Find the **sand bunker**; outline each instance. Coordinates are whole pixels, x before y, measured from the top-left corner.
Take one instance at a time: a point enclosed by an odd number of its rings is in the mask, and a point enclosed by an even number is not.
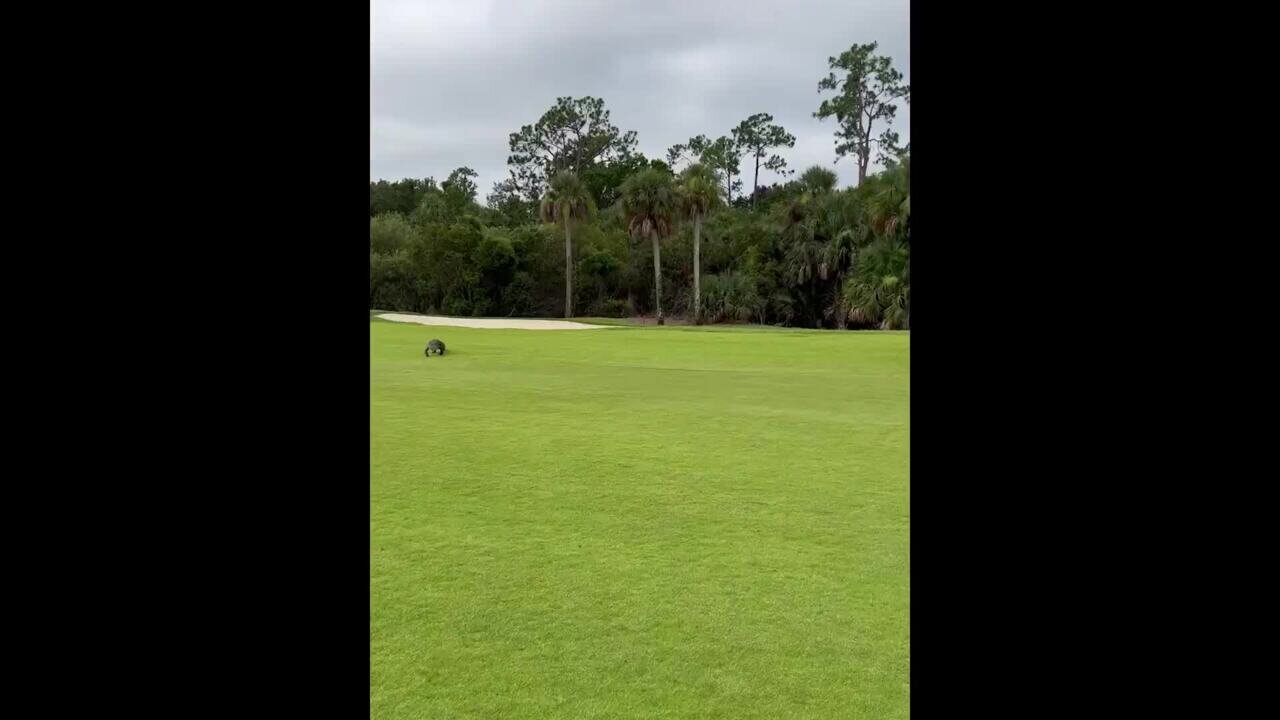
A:
[[[562,320],[554,320],[515,318],[463,318],[413,315],[394,313],[387,313],[375,316],[390,321],[415,323],[425,325],[493,329],[561,330],[604,329],[611,326],[594,325]]]

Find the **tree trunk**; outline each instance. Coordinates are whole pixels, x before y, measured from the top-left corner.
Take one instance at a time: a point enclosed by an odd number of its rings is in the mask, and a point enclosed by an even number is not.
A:
[[[655,282],[655,298],[657,318],[657,324],[661,325],[665,324],[661,306],[661,287],[660,264],[660,249],[658,235],[656,232],[651,232],[651,236],[653,247],[654,268]]]
[[[847,329],[849,310],[843,299],[843,287],[844,281],[843,274],[837,276],[835,286],[836,298],[835,302],[836,312],[836,328],[843,330]]]
[[[758,173],[760,157],[758,153],[755,158],[755,172],[753,180],[752,207],[754,210],[756,202],[756,195],[758,192]]]
[[[864,183],[869,159],[871,138],[871,127],[874,120],[874,116],[869,116],[864,136],[859,151],[859,187]]]
[[[573,271],[572,252],[570,228],[569,222],[566,219],[565,227],[566,278],[565,299],[565,318],[572,318],[572,281]]]
[[[702,214],[695,214],[694,231],[694,321],[695,325],[701,325],[700,286],[700,230],[702,222]]]

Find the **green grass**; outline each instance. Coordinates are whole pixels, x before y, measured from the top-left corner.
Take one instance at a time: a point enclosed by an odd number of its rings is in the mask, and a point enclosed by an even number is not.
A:
[[[909,690],[908,334],[889,333],[739,331],[732,328],[634,328],[550,332],[434,327],[371,321],[370,653],[372,718],[907,718]],[[421,352],[430,336],[445,340],[449,354],[425,359]]]

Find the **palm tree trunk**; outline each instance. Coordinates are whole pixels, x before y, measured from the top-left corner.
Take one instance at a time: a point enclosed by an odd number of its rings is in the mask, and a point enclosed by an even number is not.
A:
[[[566,278],[565,301],[565,317],[568,318],[572,317],[572,279],[573,273],[572,252],[570,228],[569,222],[566,219],[565,227]]]
[[[700,213],[695,215],[694,230],[694,321],[695,325],[701,325],[700,286],[700,231],[702,220],[702,216]]]
[[[661,325],[665,324],[661,306],[661,287],[660,264],[660,248],[657,232],[651,232],[651,237],[653,245],[654,268],[655,282],[655,297],[657,317],[657,324]]]

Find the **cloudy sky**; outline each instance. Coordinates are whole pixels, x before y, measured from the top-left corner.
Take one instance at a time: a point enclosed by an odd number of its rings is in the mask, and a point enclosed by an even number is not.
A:
[[[663,158],[668,147],[700,133],[716,138],[755,112],[768,112],[798,139],[784,154],[793,169],[821,163],[838,171],[842,186],[856,183],[856,166],[850,157],[834,165],[834,120],[820,122],[811,116],[821,101],[816,84],[827,71],[827,59],[857,43],[876,41],[910,82],[909,0],[794,0],[790,2],[695,0],[371,0],[371,179],[445,178],[452,169],[465,164],[479,172],[480,200],[507,174],[508,134],[539,119],[559,95],[603,97],[615,126],[638,132],[639,150],[649,157]],[[910,107],[900,105],[894,128],[909,142]],[[761,185],[776,180],[772,173],[761,169]],[[744,183],[749,185],[751,172],[744,158]]]

